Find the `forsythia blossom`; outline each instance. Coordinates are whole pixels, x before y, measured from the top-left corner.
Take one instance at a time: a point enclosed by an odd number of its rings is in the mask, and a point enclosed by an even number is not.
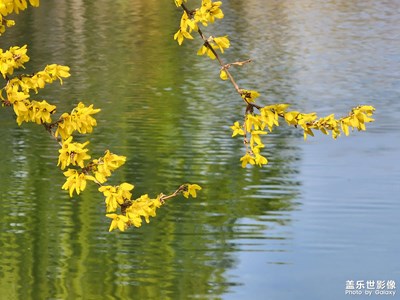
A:
[[[69,190],[70,197],[72,197],[74,190],[79,195],[81,191],[83,191],[86,187],[86,180],[94,180],[94,177],[92,176],[87,175],[83,173],[79,173],[77,170],[73,169],[68,169],[67,171],[63,173],[67,178],[67,179],[63,186],[62,185],[62,189],[67,190]]]
[[[62,114],[58,122],[58,126],[55,133],[55,137],[60,136],[64,140],[70,137],[74,131],[78,131],[80,133],[90,133],[93,131],[93,127],[97,125],[96,120],[92,116],[100,111],[100,109],[94,109],[92,105],[86,107],[82,102],[78,102],[80,103],[72,110],[71,114],[67,113]]]
[[[34,75],[24,75],[10,79],[6,87],[7,93],[9,89],[14,87],[18,85],[22,92],[28,94],[30,90],[34,90],[37,94],[39,89],[44,88],[46,84],[52,83],[59,78],[61,85],[62,83],[62,77],[66,78],[70,76],[69,72],[66,70],[69,70],[69,67],[58,65],[49,65],[43,70],[33,74]],[[59,69],[65,71],[53,71]]]
[[[260,95],[257,91],[249,90],[242,89],[241,91],[241,95],[243,99],[247,102],[254,102],[256,98],[258,98]]]
[[[224,54],[224,49],[229,48],[230,44],[229,40],[228,40],[227,36],[223,36],[225,37],[211,37],[206,41],[208,42],[204,43],[197,53],[199,55],[203,55],[207,54],[211,59],[215,59],[216,57],[214,51],[216,50],[220,50],[222,54],[223,52]]]
[[[174,0],[175,3],[178,8],[180,6],[184,3],[182,2],[186,2],[186,0]]]
[[[62,114],[57,121],[53,122],[51,116],[56,110],[56,106],[44,101],[30,100],[30,95],[33,90],[36,94],[48,84],[58,80],[63,84],[63,78],[70,77],[70,67],[51,63],[39,72],[11,77],[16,69],[23,68],[25,63],[29,61],[26,45],[10,47],[7,51],[0,48],[0,72],[6,83],[0,90],[0,99],[2,106],[13,107],[18,125],[24,122],[34,122],[38,124],[43,124],[45,128],[60,144],[58,164],[62,170],[71,165],[81,168],[70,168],[62,174],[67,178],[61,189],[69,192],[70,197],[85,190],[88,181],[92,181],[99,185],[99,191],[105,196],[106,216],[112,219],[109,229],[111,231],[117,228],[122,232],[130,226],[140,227],[143,219],[148,223],[150,217],[156,216],[156,209],[160,207],[166,199],[176,196],[179,192],[183,192],[185,197],[189,195],[196,197],[196,190],[202,189],[197,185],[181,186],[176,192],[168,196],[161,194],[155,199],[151,199],[147,194],[135,200],[131,200],[133,185],[125,182],[117,186],[103,185],[112,172],[125,163],[127,157],[114,154],[107,150],[103,156],[86,163],[91,158],[86,147],[89,142],[81,143],[73,142],[72,134],[76,131],[83,134],[92,132],[97,123],[93,115],[101,111],[92,105],[86,106],[81,102],[69,113]],[[202,9],[192,12],[184,13],[181,19],[180,29],[174,36],[180,45],[185,38],[189,39],[193,38],[190,33],[194,30],[198,30],[197,23],[200,17],[201,22],[213,22],[215,18],[221,17],[219,10],[219,2],[204,1]],[[15,21],[4,18],[12,13],[17,13],[26,9],[29,3],[33,6],[39,6],[39,0],[0,0],[0,36],[8,27],[13,26]],[[229,41],[224,37],[215,39],[214,46],[223,52],[225,48],[229,47]],[[180,6],[187,0],[175,0],[176,6]],[[115,212],[120,209],[120,214]]]
[[[121,166],[126,162],[126,157],[124,156],[120,156],[112,153],[108,150],[107,149],[104,156],[97,159],[93,160],[93,165],[94,165],[93,169],[95,176],[96,180],[100,182],[100,183],[104,183],[107,179],[107,177],[111,176],[111,172],[115,170]]]
[[[361,130],[365,130],[365,123],[375,121],[371,117],[375,109],[373,106],[359,106],[352,109],[348,116],[338,119],[332,114],[328,116],[320,118],[314,113],[305,114],[298,111],[286,111],[289,105],[285,104],[277,104],[259,108],[260,113],[247,113],[244,123],[241,125],[237,120],[231,128],[233,132],[232,137],[239,135],[244,136],[244,141],[248,148],[245,155],[240,159],[243,168],[248,164],[261,166],[268,163],[268,160],[260,154],[260,150],[265,147],[260,137],[267,134],[266,128],[267,126],[270,133],[275,126],[279,126],[278,118],[282,117],[289,125],[302,128],[305,140],[308,135],[314,136],[313,129],[318,130],[325,134],[332,132],[332,137],[335,139],[340,136],[342,131],[347,136],[349,133],[349,128]],[[254,91],[242,90],[242,97],[249,102],[250,102],[260,95]],[[250,135],[250,140],[249,142],[246,135]]]
[[[196,195],[196,190],[200,190],[202,189],[199,185],[195,184],[187,184],[186,187],[185,191],[183,192],[183,196],[188,199],[189,195],[193,197],[194,198],[196,198],[197,194]]]
[[[129,225],[129,220],[126,216],[113,213],[111,214],[107,214],[106,216],[112,219],[111,226],[110,224],[109,232],[117,228],[121,231],[125,231],[126,229]]]
[[[136,227],[140,227],[142,222],[142,217],[146,218],[145,219],[146,223],[149,223],[149,217],[156,217],[156,209],[160,207],[162,204],[158,196],[156,199],[150,199],[146,193],[139,198],[133,201],[130,207],[126,208],[126,215],[130,221],[132,225]]]
[[[213,23],[217,19],[222,19],[224,15],[220,7],[222,3],[221,1],[212,2],[211,0],[203,0],[200,8],[190,12],[190,17],[187,13],[186,10],[184,11],[180,22],[180,26],[178,30],[174,35],[174,39],[181,45],[186,37],[188,39],[193,39],[191,34],[192,30],[198,31],[198,27],[197,23],[202,23],[205,27],[209,23]],[[223,41],[216,41],[216,47],[220,48],[223,53],[223,48],[228,48],[230,45],[226,46],[227,39]],[[179,7],[183,4],[183,0],[174,0],[175,4]],[[203,54],[207,53],[205,50]],[[208,55],[211,57],[213,55]]]
[[[58,164],[62,170],[66,167],[70,165],[77,166],[84,168],[84,161],[90,159],[90,157],[87,153],[88,149],[84,148],[89,142],[82,143],[72,142],[72,136],[63,142],[61,149],[59,150],[60,156],[59,154]]]
[[[55,64],[50,64],[52,65],[47,65],[44,71],[48,74],[49,74],[52,80],[54,80],[59,79],[61,84],[63,83],[62,78],[65,78],[70,77],[70,72],[69,74],[70,69],[68,66],[64,66]]]
[[[7,19],[3,18],[5,17],[12,13],[17,13],[17,14],[21,11],[26,9],[27,7],[27,3],[29,3],[25,0],[0,0],[0,35],[5,32],[6,28],[6,27],[10,27],[14,25],[16,23],[12,20]],[[39,0],[29,0],[30,5],[34,6],[35,7],[39,6]]]
[[[231,125],[231,129],[233,130],[232,137],[235,137],[237,135],[244,135],[244,131],[242,127],[237,120],[232,127]]]
[[[200,14],[201,16],[199,18],[202,23],[203,21],[203,25],[208,25],[205,23],[209,22],[213,23],[216,19],[214,18],[221,19],[225,16],[224,15],[220,7],[223,3],[220,1],[213,2],[210,0],[202,0],[202,4],[200,10]]]
[[[123,204],[126,200],[130,200],[132,194],[130,192],[134,187],[134,186],[128,183],[122,183],[121,185],[117,186],[101,186],[99,189],[100,193],[101,191],[105,197],[106,209],[107,212],[112,212],[116,211],[117,207]]]
[[[111,231],[117,228],[121,231],[124,231],[128,226],[132,225],[139,228],[142,224],[142,216],[148,224],[149,222],[149,217],[156,217],[156,209],[160,207],[162,204],[159,198],[154,199],[150,199],[147,194],[135,200],[134,200],[126,210],[124,215],[118,215],[114,213],[107,214],[106,216],[113,219],[110,226],[109,231]]]
[[[8,75],[12,75],[15,69],[22,67],[24,66],[22,65],[28,61],[29,61],[29,57],[26,55],[27,51],[27,45],[22,46],[24,47],[13,46],[15,47],[10,47],[10,49],[4,52],[0,47],[0,71],[4,78]]]
[[[190,39],[193,39],[192,35],[187,31],[181,28],[175,33],[174,37],[175,41],[176,39],[179,45],[183,44],[184,38]]]
[[[223,80],[227,80],[229,78],[227,73],[225,69],[223,68],[221,68],[220,73],[220,78]]]
[[[24,122],[34,122],[38,124],[50,123],[52,122],[51,118],[51,114],[55,113],[56,106],[52,105],[48,103],[44,100],[40,102],[36,101],[29,101],[25,100],[24,105],[26,109],[16,112],[17,116],[17,122],[19,126]],[[14,108],[16,107],[14,104]]]

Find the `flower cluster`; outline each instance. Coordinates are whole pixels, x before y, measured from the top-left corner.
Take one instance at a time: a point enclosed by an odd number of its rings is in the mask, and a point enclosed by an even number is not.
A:
[[[161,207],[162,203],[160,200],[160,196],[154,199],[149,198],[146,193],[139,198],[130,202],[130,206],[126,209],[125,214],[120,214],[112,213],[105,215],[112,219],[109,229],[111,231],[117,228],[121,231],[124,231],[130,226],[140,227],[142,224],[143,217],[148,224],[150,222],[149,217],[155,217],[157,208]]]
[[[202,0],[201,7],[189,12],[185,7],[181,19],[179,28],[173,38],[181,45],[185,39],[194,39],[190,32],[197,31],[200,33],[198,23],[200,23],[204,26],[208,26],[208,23],[213,23],[217,19],[222,19],[224,15],[220,7],[222,3],[221,1],[212,2],[211,0]],[[203,55],[207,54],[211,59],[215,59],[215,50],[219,50],[224,54],[224,49],[229,48],[230,44],[227,36],[219,37],[210,36],[205,42],[199,50],[197,55]],[[175,0],[175,3],[178,7],[183,5],[183,1]]]
[[[54,65],[49,65],[42,71],[40,71],[32,75],[22,75],[8,80],[6,86],[0,90],[0,99],[3,103],[3,105],[12,105],[17,118],[18,125],[20,125],[24,122],[34,122],[38,124],[52,123],[51,114],[55,113],[56,109],[55,105],[50,104],[45,100],[40,101],[30,100],[30,90],[34,90],[37,94],[39,88],[44,88],[46,83],[51,83],[58,78],[62,82],[62,77],[69,77],[69,67],[57,65],[53,64]],[[12,59],[0,66],[2,70],[3,78],[7,75],[12,75],[14,69],[22,67],[24,62],[29,61],[29,57],[26,55],[27,50],[26,46],[19,48],[22,51],[19,55],[19,59]],[[3,91],[5,91],[6,97],[3,96]],[[9,49],[17,48],[19,47],[12,47]]]
[[[52,83],[58,79],[61,85],[63,83],[62,78],[66,78],[70,76],[69,70],[71,69],[67,66],[65,66],[54,64],[50,65],[47,65],[44,70],[38,72],[31,75],[21,75],[12,79],[8,81],[7,87],[11,87],[18,86],[21,91],[28,94],[32,90],[38,93],[38,89],[44,88],[46,84]]]
[[[5,32],[6,28],[15,25],[15,23],[13,20],[9,20],[5,18],[7,16],[12,13],[17,13],[17,14],[21,11],[27,9],[28,3],[26,0],[0,0],[0,35]],[[39,0],[29,0],[30,5],[34,6],[35,7],[39,6]]]
[[[85,134],[86,133],[92,133],[93,129],[97,124],[97,120],[91,116],[101,111],[98,109],[94,109],[92,104],[88,107],[80,101],[79,104],[73,109],[71,113],[63,113],[60,117],[57,128],[55,132],[55,136],[61,136],[62,139],[65,140],[71,136],[74,131]]]
[[[188,185],[184,185],[183,195],[185,198],[189,198],[189,196],[192,196],[193,198],[197,197],[197,190],[201,190],[202,189],[199,185],[195,184],[186,184]]]
[[[120,206],[126,202],[124,201],[126,201],[130,200],[132,195],[130,191],[134,188],[134,186],[128,183],[122,183],[121,185],[117,186],[104,185],[99,188],[99,191],[103,193],[103,195],[107,198],[105,199],[106,207],[106,212],[114,212],[117,210],[118,206]]]
[[[146,194],[133,201],[129,208],[128,207],[126,211],[126,215],[129,221],[136,227],[140,227],[142,222],[142,217],[146,218],[145,219],[146,223],[149,223],[149,217],[156,217],[156,209],[160,207],[162,203],[160,199],[161,195],[154,199],[148,198],[150,197]]]
[[[361,130],[365,130],[365,123],[375,121],[371,117],[375,109],[371,106],[359,106],[352,109],[348,116],[337,119],[333,114],[326,117],[318,118],[317,113],[309,113],[307,114],[296,111],[287,111],[289,105],[285,104],[278,104],[258,108],[259,113],[247,113],[243,125],[237,121],[231,126],[232,132],[232,137],[239,136],[243,136],[245,144],[247,148],[246,154],[241,158],[242,168],[249,164],[261,166],[268,163],[268,160],[260,154],[261,149],[265,147],[261,139],[261,135],[266,135],[273,130],[274,126],[279,126],[279,118],[283,118],[288,125],[303,128],[304,140],[309,135],[314,136],[313,129],[318,130],[327,135],[331,132],[334,139],[340,136],[342,132],[347,136],[349,133],[349,128]],[[248,138],[250,135],[250,141]]]
[[[221,37],[216,37],[210,36],[207,40],[201,47],[198,51],[197,54],[199,55],[203,55],[207,54],[211,59],[215,59],[216,57],[215,51],[220,49],[221,53],[224,53],[224,49],[229,48],[230,44],[230,42],[227,36]]]
[[[48,101],[43,100],[39,102],[34,100],[32,101],[25,100],[17,102],[14,106],[14,110],[17,116],[17,122],[20,126],[24,122],[34,122],[37,124],[52,123],[51,116],[56,110],[56,106],[50,104],[46,102]]]
[[[91,168],[97,181],[101,183],[103,183],[107,181],[107,177],[111,176],[111,172],[114,171],[121,166],[126,162],[126,157],[124,156],[120,156],[112,153],[108,150],[107,149],[104,156],[94,160],[92,165]]]
[[[111,176],[111,172],[115,170],[125,163],[127,157],[114,154],[107,150],[105,155],[85,165],[83,162],[91,157],[86,154],[87,150],[83,148],[87,143],[83,144],[77,143],[71,143],[72,136],[68,140],[64,141],[62,149],[58,150],[60,151],[59,163],[62,169],[70,165],[77,165],[82,168],[80,170],[70,169],[63,173],[67,178],[66,181],[62,187],[63,190],[68,190],[71,197],[73,196],[74,191],[78,194],[86,188],[86,180],[92,181],[103,187],[102,184],[107,181],[107,177]],[[80,156],[74,152],[79,151]]]
[[[44,100],[39,101],[30,99],[30,95],[33,91],[36,95],[39,89],[43,89],[46,85],[58,80],[63,84],[63,78],[70,77],[70,67],[54,64],[47,65],[43,70],[28,75],[22,74],[12,77],[16,69],[23,68],[25,63],[30,59],[27,53],[27,45],[22,47],[14,46],[5,51],[0,48],[0,72],[6,83],[4,87],[0,89],[0,101],[3,107],[12,107],[16,116],[16,121],[20,126],[24,122],[32,122],[43,125],[44,127],[60,145],[58,161],[61,170],[68,169],[63,173],[66,179],[61,189],[68,191],[71,198],[76,192],[77,196],[86,189],[88,181],[99,185],[98,189],[105,197],[106,215],[112,219],[109,231],[117,228],[121,231],[125,231],[129,226],[141,227],[143,217],[148,224],[150,217],[156,216],[156,210],[168,199],[180,194],[187,198],[197,196],[196,191],[202,188],[197,185],[186,184],[180,187],[171,195],[160,194],[153,200],[146,194],[134,200],[131,199],[134,186],[126,182],[119,185],[104,185],[114,171],[126,162],[126,157],[118,155],[106,150],[103,156],[89,161],[91,157],[88,153],[88,141],[81,143],[73,141],[75,132],[83,134],[91,133],[98,122],[93,116],[101,111],[91,105],[87,106],[81,102],[69,113],[62,113],[58,120],[53,122],[51,117],[56,111],[56,106]],[[24,0],[0,0],[0,36],[6,28],[14,25],[14,21],[4,18],[12,13],[18,13],[28,7],[28,1]],[[197,22],[212,22],[219,17],[218,5],[209,1],[204,1],[204,5],[196,15],[196,21],[190,25],[192,26]],[[230,44],[223,38],[215,38],[211,43],[222,51]],[[31,6],[39,6],[39,0],[29,0]],[[189,18],[183,19],[182,26],[190,23]]]
[[[287,111],[288,104],[276,104],[263,107],[255,103],[260,94],[254,90],[241,89],[236,82],[228,69],[233,65],[237,66],[241,66],[252,60],[223,64],[217,50],[224,54],[224,50],[230,47],[230,43],[227,36],[206,38],[202,31],[199,27],[199,23],[206,26],[217,18],[222,19],[224,15],[220,7],[221,1],[213,2],[210,0],[202,0],[201,7],[192,11],[187,8],[182,0],[174,0],[175,4],[183,9],[183,14],[181,18],[179,29],[174,38],[181,45],[185,39],[193,39],[191,32],[196,30],[204,42],[197,54],[202,55],[206,54],[212,59],[216,59],[220,65],[220,78],[223,80],[230,80],[235,89],[245,103],[246,107],[244,120],[241,124],[238,120],[231,127],[232,131],[232,137],[238,136],[242,136],[246,149],[246,153],[240,160],[243,168],[249,164],[261,166],[267,164],[269,160],[260,153],[265,146],[261,138],[272,131],[275,126],[279,126],[279,118],[284,119],[288,125],[303,129],[304,139],[309,135],[314,136],[313,130],[318,130],[325,134],[331,134],[334,139],[340,136],[342,132],[347,136],[350,129],[365,130],[365,123],[375,121],[371,117],[375,109],[374,107],[366,105],[356,107],[352,109],[348,116],[337,119],[333,114],[319,119],[316,113],[303,113],[296,111]]]
[[[88,150],[86,146],[90,142],[80,143],[76,142],[72,142],[73,137],[72,136],[65,140],[62,144],[62,146],[59,152],[58,164],[63,171],[68,165],[78,166],[84,169],[85,165],[84,161],[90,159],[90,156],[87,154]]]
[[[119,185],[104,185],[113,172],[125,163],[127,157],[117,155],[106,150],[104,155],[87,163],[84,162],[89,159],[87,146],[88,142],[82,143],[72,142],[73,137],[71,134],[66,140],[62,139],[62,146],[60,150],[58,165],[63,169],[70,165],[78,167],[81,169],[73,169],[69,168],[64,174],[66,180],[61,189],[68,190],[71,198],[74,193],[79,194],[86,189],[87,181],[92,181],[99,185],[98,190],[105,196],[106,216],[112,219],[109,231],[117,229],[124,232],[129,226],[141,227],[143,217],[148,224],[150,217],[156,216],[156,209],[160,207],[165,199],[169,197],[161,194],[155,199],[149,198],[147,194],[142,196],[135,200],[131,200],[132,195],[133,185],[126,182]],[[65,125],[62,130],[66,130],[69,125],[73,129],[69,134],[74,130],[85,133],[90,131],[81,129],[86,128],[87,124],[96,125],[86,120],[93,113],[98,113],[91,106],[87,107],[80,103],[71,114],[63,114],[59,122],[55,123],[58,127],[54,135],[63,137],[66,131],[59,131],[60,125]],[[197,197],[196,191],[202,188],[196,184],[187,184],[172,195],[174,196],[180,192],[187,198],[190,196]],[[120,209],[120,213],[116,212]]]
[[[4,51],[0,48],[0,71],[4,79],[5,77],[6,79],[6,75],[12,75],[15,69],[22,67],[23,67],[24,63],[28,62],[30,58],[26,55],[27,49],[27,44],[22,47],[14,46],[9,48],[9,50]]]
[[[260,95],[257,91],[242,89],[240,91],[241,96],[246,103],[253,102],[255,102],[255,99],[259,97]]]
[[[62,174],[68,178],[62,187],[63,190],[68,190],[69,192],[70,197],[72,197],[75,190],[78,195],[81,194],[79,193],[85,190],[86,186],[86,180],[89,180],[94,181],[94,177],[86,174],[75,169],[68,169],[67,171]]]
[[[156,199],[152,199],[146,194],[135,200],[131,200],[131,190],[135,187],[132,185],[127,183],[123,183],[118,186],[103,186],[99,188],[99,191],[103,193],[106,198],[105,201],[108,214],[106,216],[113,219],[110,226],[109,231],[117,228],[121,231],[123,231],[131,225],[136,227],[140,227],[142,223],[142,218],[143,216],[148,224],[149,222],[149,217],[156,217],[156,209],[160,207],[162,203],[160,199],[161,195],[159,195]],[[124,213],[120,214],[116,214],[115,212],[118,206],[126,207]]]
[[[133,189],[133,185],[125,183],[119,186],[104,186],[99,188],[106,198],[107,212],[111,212],[105,215],[113,220],[112,221],[108,231],[111,231],[117,228],[121,231],[125,231],[130,226],[140,227],[142,225],[143,217],[147,224],[150,217],[156,217],[156,210],[161,207],[165,200],[179,193],[183,193],[183,196],[187,198],[191,196],[195,198],[197,196],[196,191],[202,188],[196,184],[185,184],[178,188],[178,189],[174,194],[167,196],[160,194],[155,198],[150,198],[147,193],[134,200],[131,200],[131,195],[130,191]],[[123,213],[119,214],[112,212],[119,206],[123,207]]]

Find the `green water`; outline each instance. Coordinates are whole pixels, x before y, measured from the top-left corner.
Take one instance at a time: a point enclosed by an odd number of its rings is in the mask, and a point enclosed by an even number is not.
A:
[[[399,33],[400,19],[395,1],[275,1],[223,1],[225,20],[204,30],[210,34],[229,34],[233,45],[224,57],[228,61],[252,58],[255,62],[233,72],[240,85],[260,92],[263,103],[289,102],[295,109],[344,115],[350,107],[363,103],[377,106],[377,121],[366,131],[336,141],[320,136],[305,142],[297,130],[283,126],[266,141],[269,164],[262,168],[241,169],[239,160],[244,150],[239,140],[232,139],[229,126],[243,115],[243,104],[228,83],[219,80],[219,70],[215,62],[195,54],[200,45],[198,41],[186,42],[180,48],[173,39],[181,13],[171,1],[41,1],[41,6],[16,17],[17,24],[0,39],[0,48],[28,44],[30,59],[25,72],[32,72],[52,63],[70,65],[72,76],[61,86],[54,84],[41,91],[36,99],[45,99],[57,105],[59,113],[70,110],[80,100],[102,109],[94,133],[78,140],[90,139],[91,157],[100,157],[106,148],[127,158],[127,163],[112,176],[111,183],[127,181],[135,185],[134,196],[172,193],[183,182],[199,183],[204,188],[196,199],[175,198],[162,207],[151,223],[124,233],[108,232],[109,219],[105,217],[104,197],[91,185],[80,196],[71,198],[61,188],[65,178],[56,166],[58,147],[43,129],[33,124],[16,125],[12,110],[3,108],[0,113],[0,299],[343,299],[348,299],[344,294],[346,280],[400,280],[398,225],[400,165],[398,161],[399,133]]]

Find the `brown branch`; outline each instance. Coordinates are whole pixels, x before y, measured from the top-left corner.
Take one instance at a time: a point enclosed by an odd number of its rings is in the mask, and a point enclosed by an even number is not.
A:
[[[174,197],[175,197],[182,192],[187,191],[187,186],[188,185],[184,184],[180,186],[176,191],[169,195],[164,195],[162,192],[159,199],[162,204],[164,204],[166,200],[170,199]],[[126,214],[126,210],[131,206],[132,206],[135,201],[135,200],[128,199],[124,199],[124,203],[120,205],[121,209],[121,214],[125,216]],[[100,183],[99,183],[100,185],[102,184]]]
[[[169,195],[167,195],[161,194],[160,199],[161,203],[165,203],[165,200],[167,200],[176,196],[180,193],[185,191],[187,190],[187,186],[188,185],[184,184],[180,186],[176,191]]]
[[[46,123],[43,123],[43,125],[45,129],[56,142],[61,146],[62,146],[62,144],[61,140],[57,138],[53,132],[53,127],[54,129],[55,125],[58,125],[58,122],[55,122],[50,124]]]
[[[241,65],[243,64],[251,61],[250,59],[246,61],[227,64],[224,64],[222,60],[203,33],[199,27],[198,27],[197,31],[200,36],[204,42],[204,44],[213,54],[216,58],[220,65],[222,69],[223,68],[227,75],[230,81],[239,95],[242,96],[242,91],[230,72],[229,72],[228,68],[232,65]],[[196,11],[191,11],[183,4],[181,4],[182,9],[184,10],[190,19],[193,19],[194,15],[195,15]],[[255,107],[259,109],[262,107],[248,101],[242,97],[241,97],[244,102],[248,105]]]

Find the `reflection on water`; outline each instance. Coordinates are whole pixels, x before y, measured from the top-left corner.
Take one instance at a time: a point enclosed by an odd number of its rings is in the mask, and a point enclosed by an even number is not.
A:
[[[233,46],[224,56],[228,60],[255,59],[254,63],[233,71],[241,85],[260,90],[264,101],[291,103],[296,109],[345,114],[348,108],[361,103],[376,103],[378,122],[366,133],[335,142],[319,137],[305,143],[290,129],[284,127],[269,137],[267,147],[270,164],[262,169],[241,169],[239,162],[242,146],[238,140],[231,139],[229,125],[242,116],[242,105],[227,83],[218,81],[218,69],[208,60],[194,54],[199,46],[195,41],[179,48],[171,38],[176,29],[180,12],[174,6],[155,1],[122,1],[116,6],[105,0],[89,3],[75,1],[42,1],[41,7],[18,16],[17,26],[5,34],[1,45],[28,44],[31,58],[28,73],[54,62],[71,66],[72,76],[63,85],[46,88],[39,96],[57,103],[60,112],[82,100],[101,108],[98,127],[90,137],[92,157],[99,156],[107,148],[128,158],[127,164],[114,175],[113,182],[128,181],[135,184],[135,195],[168,193],[184,182],[197,182],[204,188],[196,200],[176,199],[167,204],[150,224],[123,234],[109,233],[101,195],[91,186],[81,196],[72,199],[59,191],[64,179],[56,167],[57,148],[41,129],[29,123],[18,129],[9,111],[0,110],[0,166],[0,227],[0,292],[7,299],[130,299],[247,298],[258,299],[266,293],[277,299],[293,299],[299,292],[313,290],[308,299],[328,299],[323,290],[334,289],[331,299],[340,299],[345,281],[358,272],[362,276],[399,276],[399,266],[386,262],[396,257],[400,243],[394,238],[399,205],[394,201],[400,172],[395,153],[398,134],[394,129],[400,118],[388,111],[398,112],[399,78],[397,49],[399,19],[393,1],[223,1],[226,17],[219,28],[212,26],[206,30],[230,34]],[[369,266],[352,263],[355,253],[365,261],[378,254],[382,264],[370,262]],[[311,289],[310,285],[328,269],[332,280]],[[372,247],[362,228],[377,235],[385,232]],[[388,254],[385,260],[380,256],[384,248]]]

